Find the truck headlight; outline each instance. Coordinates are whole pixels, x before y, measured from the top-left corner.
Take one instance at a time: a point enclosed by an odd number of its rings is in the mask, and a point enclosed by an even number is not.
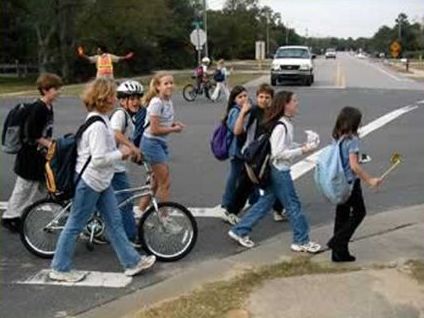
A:
[[[273,64],[271,68],[273,70],[279,70],[280,69],[280,65],[278,64]]]
[[[301,67],[298,69],[303,70],[310,70],[311,68],[312,67],[308,64],[304,64],[299,66]]]

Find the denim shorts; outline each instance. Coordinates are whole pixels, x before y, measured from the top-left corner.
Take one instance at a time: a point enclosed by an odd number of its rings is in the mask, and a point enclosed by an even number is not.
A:
[[[141,143],[141,149],[146,161],[152,165],[156,164],[165,163],[169,161],[168,147],[165,141],[160,140],[155,138],[151,138],[143,136]]]

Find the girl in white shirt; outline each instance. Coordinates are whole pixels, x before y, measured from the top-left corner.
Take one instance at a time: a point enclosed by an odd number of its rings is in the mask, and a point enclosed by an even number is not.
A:
[[[106,224],[107,237],[110,241],[127,276],[133,276],[150,267],[155,263],[155,256],[140,256],[132,246],[125,233],[117,201],[112,188],[111,183],[115,170],[115,162],[128,159],[131,153],[130,147],[122,146],[117,150],[114,136],[114,132],[110,125],[108,114],[113,109],[116,99],[116,87],[113,80],[100,78],[89,84],[84,92],[83,100],[88,112],[87,118],[97,116],[101,119],[90,125],[83,133],[78,143],[76,171],[78,175],[87,161],[90,160],[88,165],[76,187],[71,212],[64,228],[60,235],[53,260],[51,265],[52,270],[49,274],[50,279],[58,281],[75,282],[84,279],[86,273],[71,270],[73,253],[75,248],[76,239],[92,215],[93,211],[98,210]]]
[[[317,142],[300,145],[293,142],[293,129],[292,118],[297,114],[298,108],[298,101],[296,95],[291,92],[281,91],[275,95],[271,107],[266,110],[264,122],[265,129],[272,130],[270,139],[271,147],[271,181],[264,195],[250,208],[237,225],[233,226],[231,230],[228,232],[229,236],[243,246],[249,248],[254,246],[254,242],[250,240],[248,236],[254,225],[271,209],[277,197],[282,202],[286,210],[289,221],[293,231],[293,241],[291,245],[291,250],[297,252],[303,252],[316,253],[321,249],[320,245],[309,240],[309,226],[306,218],[302,210],[290,173],[290,167],[294,158],[312,151],[317,148],[318,144]]]

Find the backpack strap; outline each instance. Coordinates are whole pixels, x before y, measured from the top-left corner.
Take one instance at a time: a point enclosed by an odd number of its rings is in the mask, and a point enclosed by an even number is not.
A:
[[[122,111],[124,113],[125,117],[125,126],[124,131],[127,129],[128,125],[129,116],[130,116],[127,112],[123,107],[117,107],[119,108],[115,108],[115,109],[110,116],[110,118],[112,118],[114,114],[118,111]],[[130,119],[132,120],[131,117]]]
[[[82,135],[89,126],[98,121],[101,121],[106,127],[106,123],[102,117],[95,115],[96,116],[92,116],[85,121],[80,127],[75,135],[76,144],[81,139]],[[77,186],[82,176],[82,175],[88,166],[92,158],[91,154],[84,164],[75,182],[75,187]]]

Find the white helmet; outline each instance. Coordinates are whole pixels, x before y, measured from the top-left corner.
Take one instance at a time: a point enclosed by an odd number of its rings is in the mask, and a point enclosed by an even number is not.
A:
[[[123,98],[136,95],[140,97],[144,95],[144,89],[142,85],[138,82],[133,80],[127,80],[123,82],[118,86],[117,91],[118,98]]]
[[[207,57],[203,57],[201,61],[202,63],[206,64],[210,64],[210,59]]]

